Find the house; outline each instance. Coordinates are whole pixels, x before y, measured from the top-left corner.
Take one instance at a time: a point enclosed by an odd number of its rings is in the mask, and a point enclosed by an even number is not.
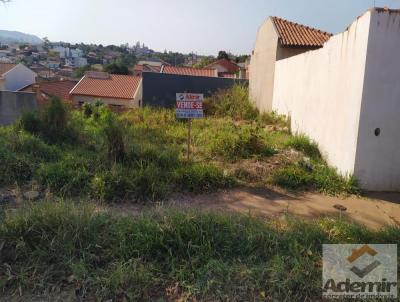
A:
[[[397,56],[400,45],[400,10],[381,8],[372,8],[356,19],[344,32],[331,36],[308,28],[309,37],[305,40],[296,32],[290,32],[291,36],[281,34],[282,43],[289,45],[305,44],[314,49],[284,58],[276,61],[271,73],[271,57],[267,55],[266,47],[276,40],[276,35],[269,35],[268,26],[260,30],[251,64],[250,80],[253,96],[259,96],[263,93],[255,83],[264,83],[264,88],[272,94],[272,102],[265,104],[257,103],[264,109],[290,116],[291,128],[294,133],[307,135],[317,143],[326,161],[343,175],[354,175],[363,189],[375,191],[400,191],[400,159],[399,155],[400,109],[400,61]],[[262,72],[269,75],[268,80],[274,79],[267,85],[266,78]],[[294,26],[287,26],[281,31],[286,31]]]
[[[212,63],[205,67],[207,69],[216,69],[219,77],[227,77],[231,78],[233,74],[234,75],[240,71],[240,67],[235,63],[229,60],[225,59],[221,59]]]
[[[163,65],[170,65],[170,64],[158,58],[149,58],[145,60],[140,60],[138,63],[138,65],[143,65],[156,66],[161,67]]]
[[[22,64],[0,63],[0,91],[17,91],[24,87],[35,83],[36,78],[37,74]]]
[[[86,58],[80,57],[72,57],[68,58],[65,58],[65,66],[76,68],[84,67],[84,66],[88,65],[88,62]]]
[[[62,59],[73,58],[79,58],[83,56],[83,51],[80,49],[71,49],[68,47],[57,46],[52,49],[53,52],[58,53],[60,58]]]
[[[249,67],[249,80],[250,96],[260,111],[270,111],[272,107],[273,90],[275,69],[275,63],[280,60],[284,59],[312,50],[320,48],[331,38],[332,34],[313,28],[276,17],[269,17],[259,29]]]
[[[45,105],[51,97],[57,97],[64,101],[72,101],[69,93],[76,85],[78,81],[64,80],[66,81],[61,81],[43,82],[30,85],[19,91],[28,92],[32,92],[36,93],[36,97],[39,105]]]
[[[203,68],[203,69],[188,67],[177,67],[165,65],[163,65],[160,71],[160,73],[168,74],[181,75],[191,76],[208,77],[218,77],[218,73],[216,69],[211,69]]]
[[[61,64],[62,63],[58,60],[53,59],[49,60],[48,59],[46,66],[50,69],[59,69]]]
[[[79,82],[70,92],[71,98],[74,105],[81,105],[85,103],[90,103],[95,104],[98,100],[105,104],[113,107],[130,108],[136,108],[141,106],[142,98],[142,78],[135,76],[108,74],[104,72],[95,72],[91,71],[86,73],[84,77]]]
[[[137,64],[134,67],[133,71],[133,75],[138,76],[142,76],[142,73],[145,72],[160,72],[162,66],[154,66],[146,64],[141,64],[143,65]]]

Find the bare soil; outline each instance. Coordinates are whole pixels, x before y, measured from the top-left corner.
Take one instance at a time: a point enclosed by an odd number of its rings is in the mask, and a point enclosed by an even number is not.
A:
[[[369,193],[362,197],[358,196],[338,197],[327,196],[315,193],[294,194],[278,190],[261,188],[238,188],[232,190],[200,195],[180,194],[168,201],[152,207],[128,204],[111,206],[113,209],[126,215],[136,215],[142,212],[155,207],[189,209],[194,208],[203,210],[220,211],[230,211],[262,216],[266,218],[273,217],[281,217],[287,214],[306,219],[313,219],[327,217],[335,217],[342,216],[373,229],[378,229],[386,225],[395,225],[400,227],[400,193]],[[339,209],[347,209],[344,211]]]

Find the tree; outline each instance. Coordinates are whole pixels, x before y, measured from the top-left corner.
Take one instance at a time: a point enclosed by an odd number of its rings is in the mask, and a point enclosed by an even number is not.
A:
[[[48,49],[50,45],[50,41],[49,41],[48,37],[45,37],[41,39],[44,41],[44,46],[47,50]]]
[[[247,55],[240,55],[236,57],[235,62],[238,63],[242,63],[246,62],[246,60],[251,56]]]
[[[221,51],[223,50],[219,51],[218,56],[217,58],[220,59],[225,59],[229,60],[230,59],[228,53],[225,51]]]
[[[214,62],[215,59],[212,57],[205,57],[201,59],[202,60],[193,66],[196,68],[203,68],[209,65]]]
[[[82,78],[87,71],[91,71],[93,69],[88,65],[81,67],[75,70],[73,74],[73,77],[76,78]]]
[[[121,65],[116,63],[112,63],[108,65],[103,69],[107,72],[111,74],[116,74],[127,75],[129,74],[129,70],[127,66],[125,65]]]

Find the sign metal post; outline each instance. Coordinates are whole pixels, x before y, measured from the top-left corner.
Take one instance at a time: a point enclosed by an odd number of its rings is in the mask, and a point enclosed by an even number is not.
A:
[[[187,151],[187,161],[190,162],[191,143],[192,137],[191,139],[192,125],[192,119],[204,118],[203,107],[204,94],[180,93],[176,93],[176,117],[179,119],[188,119],[188,128]]]

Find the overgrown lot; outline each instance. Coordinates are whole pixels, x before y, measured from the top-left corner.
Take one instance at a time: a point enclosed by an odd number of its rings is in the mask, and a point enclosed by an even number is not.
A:
[[[153,201],[167,198],[175,191],[205,192],[221,188],[227,188],[238,184],[267,186],[275,185],[292,190],[313,190],[333,194],[358,192],[354,179],[339,177],[335,170],[327,167],[320,155],[317,147],[304,136],[291,136],[285,118],[273,114],[259,114],[252,106],[248,99],[248,92],[245,87],[235,86],[231,90],[220,92],[205,102],[207,118],[193,121],[193,150],[190,162],[186,161],[187,139],[187,122],[176,120],[174,110],[145,108],[120,115],[115,114],[99,104],[95,106],[86,105],[82,111],[68,109],[55,98],[48,107],[39,112],[27,112],[16,125],[0,129],[0,186],[21,185],[34,182],[46,192],[65,197],[77,196],[110,202],[125,201]]]
[[[90,204],[79,205],[52,202],[26,206],[16,213],[3,216],[3,222],[0,226],[0,295],[33,297],[34,294],[57,297],[62,293],[66,301],[109,301],[166,301],[321,301],[321,256],[323,243],[363,243],[367,242],[393,244],[400,242],[400,229],[391,226],[376,232],[340,220],[326,219],[307,223],[290,219],[267,222],[259,219],[241,215],[167,211],[150,213],[135,217],[121,217],[97,210]]]

